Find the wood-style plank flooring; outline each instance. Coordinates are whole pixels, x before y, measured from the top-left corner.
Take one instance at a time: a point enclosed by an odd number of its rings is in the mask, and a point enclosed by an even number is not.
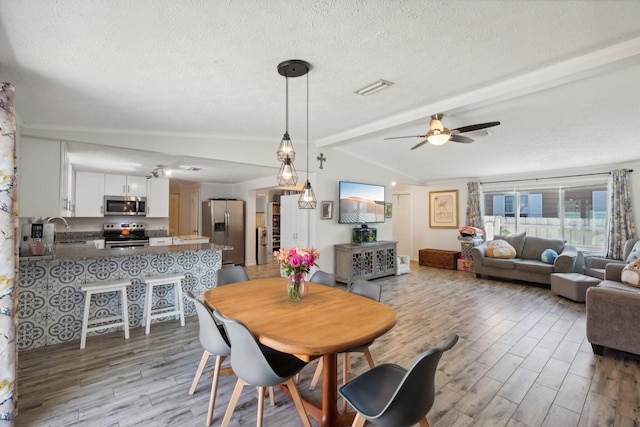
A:
[[[432,427],[465,426],[640,426],[640,357],[606,349],[604,356],[595,356],[585,337],[585,306],[551,294],[548,287],[477,278],[470,273],[422,267],[412,262],[412,273],[378,280],[384,285],[382,301],[397,310],[398,322],[392,330],[374,342],[371,351],[377,363],[392,362],[408,367],[420,352],[439,344],[450,332],[457,331],[461,337],[456,346],[442,356],[437,376],[438,397],[428,416]],[[204,426],[211,382],[204,374],[194,396],[187,393],[202,353],[198,340],[197,317],[189,317],[183,329],[177,321],[154,323],[148,336],[139,328],[132,329],[130,340],[124,341],[122,332],[88,338],[86,349],[80,350],[77,342],[21,352],[19,356],[19,393],[17,426]],[[301,424],[292,402],[277,390],[275,407],[265,404],[264,426],[297,426]],[[255,425],[257,391],[246,387],[230,425]],[[235,383],[235,377],[221,377],[213,425],[219,425]],[[318,402],[321,390],[307,390],[316,365],[313,361],[302,373],[299,387],[302,393]],[[275,265],[246,268],[252,278],[277,275]],[[366,361],[360,356],[353,356],[354,376],[367,370]]]

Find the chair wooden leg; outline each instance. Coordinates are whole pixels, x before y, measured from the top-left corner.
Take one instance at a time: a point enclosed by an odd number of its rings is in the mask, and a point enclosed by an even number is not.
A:
[[[217,391],[217,387],[222,363],[225,358],[224,356],[217,355],[216,358],[212,381],[211,395],[210,395],[206,426],[210,426],[212,423]]]
[[[362,427],[366,421],[366,419],[359,413],[357,413],[355,417],[353,422],[352,427]]]
[[[269,394],[270,402],[271,406],[275,406],[274,388],[275,387],[269,387]]]
[[[419,421],[419,426],[422,427],[430,427],[430,426],[426,417],[425,418]]]
[[[350,371],[350,364],[351,364],[350,360],[350,356],[348,352],[343,354],[343,385],[347,383],[348,378],[348,374]]]
[[[317,384],[321,376],[323,369],[323,359],[319,357],[318,362],[318,363],[311,382],[310,386],[310,390],[315,390]]]
[[[239,378],[238,378],[237,382],[229,402],[224,418],[222,422],[221,427],[227,427],[229,424],[231,418],[240,396],[243,388],[243,387],[248,384]]]
[[[376,366],[371,354],[369,350],[369,348],[365,348],[363,352],[368,362],[370,368],[372,369]]]
[[[258,387],[258,406],[257,417],[256,426],[258,427],[262,427],[262,423],[264,408],[265,391],[265,387]]]
[[[301,397],[293,379],[291,378],[284,384],[286,384],[296,407],[299,413],[304,426],[307,427],[311,427],[309,419],[304,407]]]
[[[201,377],[205,367],[208,361],[210,354],[208,351],[204,350],[203,354],[192,383],[191,387],[189,391],[189,395],[193,395]]]

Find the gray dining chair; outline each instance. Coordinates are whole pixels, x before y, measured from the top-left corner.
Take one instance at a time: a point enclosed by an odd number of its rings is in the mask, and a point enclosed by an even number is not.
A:
[[[258,402],[257,427],[262,426],[265,388],[285,383],[289,391],[305,427],[311,426],[298,390],[293,378],[307,363],[290,354],[284,353],[260,344],[246,326],[237,320],[224,317],[218,311],[214,311],[214,317],[223,324],[231,343],[231,365],[238,378],[221,426],[226,427],[229,423],[242,391],[245,385],[250,385],[258,388]]]
[[[331,274],[321,270],[316,270],[309,280],[311,282],[333,287],[335,286],[335,277]]]
[[[210,310],[200,301],[195,298],[192,292],[188,291],[185,297],[195,305],[199,323],[199,339],[204,351],[189,391],[189,395],[193,395],[208,361],[210,355],[215,355],[216,359],[212,379],[213,379],[207,417],[206,425],[210,426],[212,423],[217,390],[218,380],[221,373],[221,365],[225,358],[230,355],[231,351],[229,341],[222,325],[217,325]],[[232,372],[225,372],[225,374],[232,374]]]
[[[380,302],[382,290],[382,288],[380,284],[361,279],[356,279],[349,290],[349,292]],[[367,360],[370,368],[375,368],[375,362],[369,350],[369,346],[374,342],[372,341],[360,346],[349,350],[343,353],[343,384],[345,384],[351,367],[350,356],[350,352],[362,352]],[[311,381],[309,389],[314,390],[320,378],[323,368],[322,359],[320,359]]]
[[[234,267],[222,268],[217,271],[217,282],[216,286],[221,286],[229,284],[247,281],[250,280],[243,266],[232,266]]]
[[[408,370],[394,364],[383,364],[357,377],[339,389],[339,394],[358,412],[351,427],[362,427],[367,419],[378,427],[400,427],[411,426],[417,423],[422,427],[430,427],[426,416],[432,407],[435,399],[435,375],[438,363],[444,351],[451,349],[458,340],[458,334],[452,333],[440,347],[426,350]]]

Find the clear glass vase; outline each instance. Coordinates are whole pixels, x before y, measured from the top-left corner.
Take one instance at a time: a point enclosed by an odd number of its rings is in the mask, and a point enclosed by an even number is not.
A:
[[[305,291],[306,284],[304,280],[301,276],[291,276],[288,285],[288,294],[291,301],[300,301],[304,295]]]

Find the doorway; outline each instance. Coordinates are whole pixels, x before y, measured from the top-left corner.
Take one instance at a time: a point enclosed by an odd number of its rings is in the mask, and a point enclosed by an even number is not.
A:
[[[170,193],[169,198],[169,236],[175,236],[179,235],[180,213],[180,194]]]

